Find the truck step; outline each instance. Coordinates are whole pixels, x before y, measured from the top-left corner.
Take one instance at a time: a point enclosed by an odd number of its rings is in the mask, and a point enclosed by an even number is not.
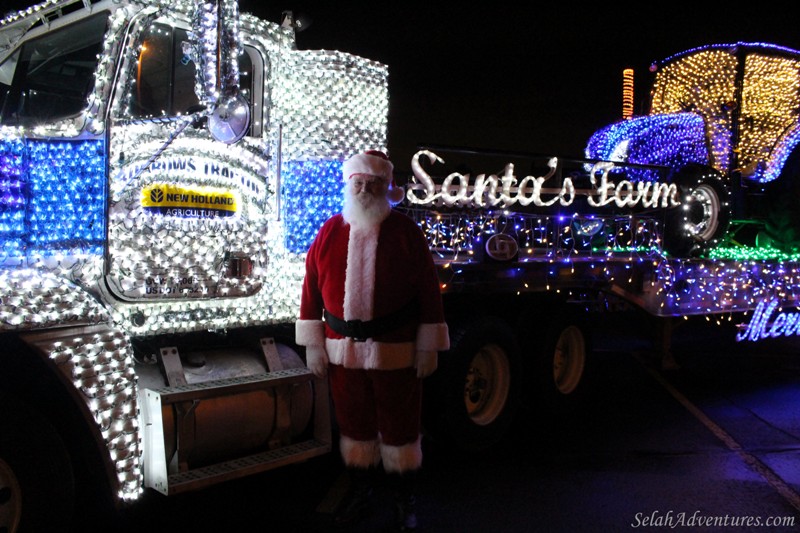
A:
[[[295,463],[301,462],[330,452],[332,444],[312,439],[277,449],[256,454],[221,463],[184,472],[168,475],[168,486],[159,491],[171,495],[199,489],[222,482],[247,476]]]
[[[234,391],[238,393],[243,391],[254,390],[309,381],[314,378],[309,368],[301,368],[285,369],[260,375],[229,378],[193,384],[186,384],[154,389],[146,389],[147,396],[157,396],[163,404],[202,399],[224,395]]]

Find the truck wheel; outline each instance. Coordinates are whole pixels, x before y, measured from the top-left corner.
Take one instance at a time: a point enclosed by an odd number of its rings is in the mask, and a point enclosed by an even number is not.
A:
[[[586,327],[577,313],[564,312],[558,315],[546,328],[539,358],[540,364],[540,376],[543,381],[542,389],[546,401],[550,407],[557,407],[578,397],[583,387],[588,363],[589,344]]]
[[[665,222],[664,247],[667,252],[677,257],[698,255],[717,244],[727,231],[730,223],[729,191],[718,172],[711,168],[692,165],[685,168],[676,176],[674,181],[678,185],[682,205],[669,211]]]
[[[18,532],[67,531],[71,522],[75,498],[74,483],[70,459],[61,437],[46,419],[20,401],[14,401],[4,397],[0,401],[0,531],[12,533]]]
[[[472,452],[483,450],[499,442],[506,434],[513,419],[518,402],[517,389],[519,350],[513,331],[504,321],[493,317],[484,317],[455,329],[452,335],[451,349],[440,356],[440,368],[426,384],[426,408],[424,412],[426,428],[434,438],[446,441],[450,444],[465,451]]]

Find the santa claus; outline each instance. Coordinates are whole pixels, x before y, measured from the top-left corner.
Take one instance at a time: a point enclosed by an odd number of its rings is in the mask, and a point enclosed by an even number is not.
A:
[[[353,491],[335,518],[340,524],[358,519],[368,507],[372,491],[371,474],[381,463],[394,488],[401,530],[415,528],[413,481],[422,461],[420,412],[423,379],[436,369],[438,352],[449,348],[449,338],[435,266],[423,233],[414,221],[391,207],[403,198],[403,190],[394,185],[392,164],[383,152],[370,151],[352,156],[343,165],[345,198],[342,213],[333,216],[322,226],[308,252],[296,337],[297,343],[306,347],[307,365],[318,378],[328,377],[340,436],[340,452],[351,476]]]

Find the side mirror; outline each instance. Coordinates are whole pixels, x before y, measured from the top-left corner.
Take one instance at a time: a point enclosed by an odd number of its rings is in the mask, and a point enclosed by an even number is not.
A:
[[[248,103],[244,97],[240,94],[236,94],[232,96],[222,98],[219,103],[210,115],[208,119],[208,125],[209,131],[215,140],[228,144],[232,144],[237,142],[242,139],[249,129],[250,123],[250,108]]]
[[[241,94],[239,88],[238,57],[242,47],[238,34],[239,12],[237,0],[195,1],[195,11],[192,18],[193,31],[197,38],[195,44],[196,48],[203,95],[198,95],[201,101],[214,110],[208,115],[208,124],[209,132],[215,140],[231,145],[243,138],[249,128],[251,118],[249,104]]]

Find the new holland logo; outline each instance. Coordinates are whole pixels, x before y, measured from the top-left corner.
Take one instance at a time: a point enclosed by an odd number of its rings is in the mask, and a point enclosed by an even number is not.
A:
[[[142,205],[148,212],[185,218],[205,218],[228,217],[233,216],[238,210],[235,192],[225,189],[203,188],[187,188],[169,184],[155,184],[142,188]]]
[[[492,259],[496,261],[507,261],[511,260],[517,255],[518,249],[518,245],[516,241],[513,237],[502,233],[498,233],[488,238],[485,245],[486,254]]]

